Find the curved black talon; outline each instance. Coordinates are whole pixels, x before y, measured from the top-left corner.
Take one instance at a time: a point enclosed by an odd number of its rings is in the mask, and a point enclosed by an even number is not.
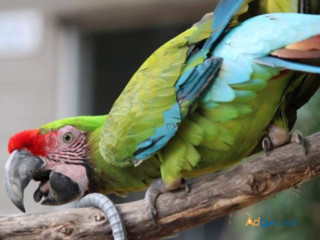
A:
[[[262,143],[262,147],[267,157],[268,155],[269,157],[270,152],[273,148],[273,145],[269,137],[267,136],[263,138]]]
[[[157,220],[156,215],[157,217],[157,212],[154,206],[149,206],[148,205],[147,210],[149,213],[152,220],[155,225],[155,226],[159,228],[160,226]]]
[[[185,188],[185,193],[189,193],[190,191],[190,187],[187,181],[185,180],[187,179],[182,178],[181,181],[181,186]]]
[[[297,131],[294,132],[291,137],[291,142],[295,142],[300,144],[303,148],[304,150],[304,154],[307,155],[306,141],[305,140],[301,132],[297,130]]]

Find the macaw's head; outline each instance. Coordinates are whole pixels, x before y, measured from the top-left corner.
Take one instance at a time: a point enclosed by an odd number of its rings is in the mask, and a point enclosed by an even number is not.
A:
[[[38,189],[34,192],[34,200],[46,205],[57,205],[67,203],[80,198],[89,191],[89,184],[93,169],[91,162],[92,150],[92,139],[95,134],[99,137],[99,127],[105,122],[106,116],[100,116],[98,117],[78,117],[61,120],[47,124],[38,129],[23,131],[12,136],[9,141],[8,148],[10,155],[5,167],[5,172],[6,186],[9,196],[13,202],[21,211],[25,211],[23,201],[24,190],[31,180],[40,181]]]

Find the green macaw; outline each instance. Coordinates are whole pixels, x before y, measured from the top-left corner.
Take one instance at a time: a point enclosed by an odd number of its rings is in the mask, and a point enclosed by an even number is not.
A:
[[[217,7],[214,14],[208,14],[192,27],[166,43],[153,53],[139,68],[114,104],[108,116],[83,116],[64,119],[43,125],[39,129],[23,131],[11,137],[8,146],[10,157],[6,165],[6,183],[8,194],[16,206],[23,210],[23,190],[32,179],[41,182],[34,195],[35,201],[50,205],[62,204],[79,199],[89,193],[99,192],[104,194],[115,193],[123,196],[128,192],[148,189],[145,198],[147,207],[153,216],[157,213],[153,205],[158,194],[184,186],[184,179],[197,176],[225,168],[249,156],[256,151],[260,141],[266,151],[290,141],[290,131],[295,121],[297,109],[305,103],[319,87],[318,75],[320,68],[311,64],[311,60],[320,57],[320,16],[297,13],[318,13],[318,1],[286,0],[222,0]],[[28,174],[24,174],[22,169],[28,169]]]

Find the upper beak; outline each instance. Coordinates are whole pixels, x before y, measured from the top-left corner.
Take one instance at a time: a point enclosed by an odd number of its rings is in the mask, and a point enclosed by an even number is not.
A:
[[[24,195],[24,190],[29,183],[34,177],[37,172],[42,168],[43,168],[45,164],[43,160],[37,157],[26,151],[15,150],[10,156],[5,166],[5,176],[6,188],[9,196],[11,200],[21,211],[25,212],[25,209],[23,201]]]
[[[33,155],[27,151],[15,150],[11,155],[5,166],[5,174],[6,188],[9,196],[12,201],[21,211],[25,212],[25,209],[23,201],[24,195],[24,190],[31,180],[42,181],[34,194],[34,201],[39,202],[44,196],[44,200],[40,203],[47,205],[57,205],[67,203],[81,197],[81,191],[78,184],[68,177],[59,172],[53,171],[49,171],[45,169],[45,162],[40,158]]]

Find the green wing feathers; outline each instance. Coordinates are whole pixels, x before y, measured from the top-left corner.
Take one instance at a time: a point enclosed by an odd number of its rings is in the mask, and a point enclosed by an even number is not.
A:
[[[175,84],[181,73],[188,53],[189,45],[199,42],[208,37],[210,33],[210,24],[205,23],[199,26],[191,28],[165,44],[152,54],[134,75],[114,105],[105,124],[101,135],[100,148],[103,157],[108,162],[118,166],[123,166],[132,165],[133,156],[139,144],[154,134],[157,127],[163,125],[164,121],[164,117],[163,112],[169,110],[176,101],[176,95]]]

